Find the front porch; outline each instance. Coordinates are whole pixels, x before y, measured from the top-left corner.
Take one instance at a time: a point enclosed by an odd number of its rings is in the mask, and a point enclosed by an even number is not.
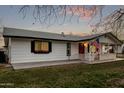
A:
[[[86,53],[88,54],[80,54],[79,56],[81,60],[85,62],[86,61],[88,63],[92,63],[96,61],[100,61],[98,62],[103,61],[114,60],[118,59],[116,57],[116,53],[102,54],[98,54],[98,55],[94,53],[95,54]]]
[[[79,42],[79,58],[82,60],[87,62],[88,63],[92,63],[98,61],[100,62],[110,60],[116,60],[117,46],[117,44],[113,42],[104,41],[104,42],[98,38],[92,40]]]

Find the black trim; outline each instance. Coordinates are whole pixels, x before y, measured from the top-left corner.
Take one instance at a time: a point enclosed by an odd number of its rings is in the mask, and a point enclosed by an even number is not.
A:
[[[31,53],[35,52],[34,51],[34,41],[31,41]]]
[[[3,35],[3,37],[9,37],[16,38],[20,38],[33,39],[39,39],[46,40],[51,41],[49,40],[58,41],[64,41],[73,42],[77,42],[77,40],[66,40],[54,39],[42,38],[30,37],[18,36],[11,36]]]
[[[35,51],[32,53],[39,54],[47,54],[51,52],[38,51],[37,52]]]
[[[88,43],[88,45],[87,49],[89,50],[87,50],[89,54],[90,47]]]
[[[105,33],[101,35],[88,39],[83,40],[79,40],[79,42],[82,41],[89,41],[96,38],[96,37],[100,37],[105,35],[110,34],[122,44],[124,43],[120,40],[114,35],[110,32],[106,33]]]
[[[121,43],[123,44],[123,42],[117,38],[114,34],[110,33],[111,35]]]
[[[49,40],[58,41],[62,41],[75,42],[88,41],[96,38],[96,37],[88,39],[82,40],[66,40],[54,39],[42,38],[30,37],[18,36],[11,36],[3,35],[3,37],[7,37],[16,38],[21,38],[32,39],[36,39]]]
[[[49,42],[49,52],[52,52],[52,42]]]
[[[55,39],[41,38],[33,37],[19,36],[15,36],[7,35],[3,35],[3,37],[7,37],[18,38],[25,38],[32,39],[36,39],[49,40],[60,41],[64,41],[75,42],[88,41],[89,41],[96,38],[96,37],[100,37],[106,35],[106,34],[110,34],[122,44],[124,43],[120,40],[114,35],[110,32],[107,33],[104,33],[95,37],[89,39],[81,40],[65,40]]]

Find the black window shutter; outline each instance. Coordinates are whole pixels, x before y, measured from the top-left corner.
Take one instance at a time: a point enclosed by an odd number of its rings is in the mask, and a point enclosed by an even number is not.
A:
[[[67,43],[67,56],[71,56],[71,43]]]
[[[49,52],[52,52],[52,42],[49,42]]]
[[[34,41],[31,41],[31,52],[34,52]]]

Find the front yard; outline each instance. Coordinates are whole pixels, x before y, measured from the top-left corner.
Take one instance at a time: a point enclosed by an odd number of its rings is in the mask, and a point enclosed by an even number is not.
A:
[[[100,64],[89,65],[87,64],[76,64],[57,66],[47,67],[35,68],[22,70],[18,70],[14,71],[10,68],[4,69],[0,69],[0,87],[72,87],[76,88],[77,87],[81,88],[90,87],[124,87],[124,61],[119,61],[117,62],[106,63]]]

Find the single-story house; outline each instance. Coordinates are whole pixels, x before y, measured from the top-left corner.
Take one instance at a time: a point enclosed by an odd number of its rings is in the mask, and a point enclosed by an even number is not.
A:
[[[116,54],[118,49],[122,44],[122,42],[115,36],[110,32],[106,33],[95,34],[86,36],[81,36],[65,35],[64,33],[60,34],[45,32],[25,30],[23,29],[10,28],[4,27],[3,30],[3,35],[5,43],[5,45],[7,49],[9,63],[13,64],[16,63],[24,63],[39,62],[43,62],[58,61],[58,62],[62,60],[73,60],[78,59],[83,61],[84,60],[88,63],[94,62],[96,60],[105,60],[116,59]]]

